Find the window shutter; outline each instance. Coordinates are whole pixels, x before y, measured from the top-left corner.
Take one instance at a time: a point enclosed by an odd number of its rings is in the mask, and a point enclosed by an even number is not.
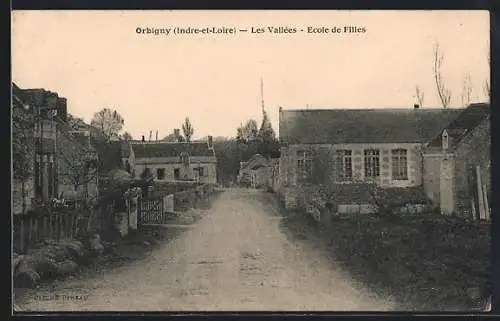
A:
[[[314,151],[313,156],[313,179],[314,183],[323,184],[327,184],[329,175],[329,168],[328,164],[329,158],[329,150],[323,147],[318,149]]]

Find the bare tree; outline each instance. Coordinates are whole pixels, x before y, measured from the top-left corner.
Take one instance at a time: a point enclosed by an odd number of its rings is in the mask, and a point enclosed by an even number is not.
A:
[[[183,126],[182,124],[182,128],[184,135],[184,136],[187,142],[190,142],[192,137],[194,133],[194,129],[188,117],[186,117]]]
[[[443,108],[447,108],[451,101],[451,95],[452,95],[451,91],[445,86],[444,81],[442,77],[442,69],[441,71],[442,63],[444,58],[444,54],[440,51],[439,47],[439,43],[436,42],[434,46],[433,59],[433,72],[436,85],[437,92]]]
[[[472,95],[472,83],[471,78],[469,73],[468,72],[463,81],[462,95],[461,97],[463,106],[467,106],[471,103]]]
[[[424,91],[423,93],[418,85],[416,85],[415,90],[416,98],[418,103],[420,107],[423,107],[424,101]]]
[[[108,142],[112,137],[117,137],[119,133],[122,129],[124,124],[124,120],[120,114],[116,111],[108,108],[105,108],[95,114],[91,122],[91,125],[100,131],[100,132]]]
[[[486,79],[483,85],[483,90],[486,97],[487,95],[488,100],[491,100],[491,94],[490,83],[489,79]],[[491,67],[490,55],[490,53],[488,50],[488,54],[487,56],[489,71]]]

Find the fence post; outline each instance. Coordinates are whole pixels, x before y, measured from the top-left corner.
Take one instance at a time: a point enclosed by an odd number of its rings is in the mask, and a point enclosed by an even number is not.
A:
[[[47,238],[52,239],[53,237],[53,226],[52,213],[49,212],[48,214],[49,228],[49,237]]]
[[[23,253],[25,249],[25,239],[24,241],[25,236],[24,219],[24,217],[20,217],[20,249]]]
[[[70,230],[70,237],[73,239],[75,236],[75,213],[73,212],[71,213]]]
[[[35,243],[38,243],[39,241],[39,226],[38,222],[39,220],[39,216],[36,216],[34,219],[33,225],[34,224]]]
[[[32,217],[30,214],[28,222],[28,245],[30,245],[32,241]]]
[[[47,220],[48,220],[46,215],[44,215],[43,218],[43,236],[44,238],[48,238],[47,235],[48,235]]]

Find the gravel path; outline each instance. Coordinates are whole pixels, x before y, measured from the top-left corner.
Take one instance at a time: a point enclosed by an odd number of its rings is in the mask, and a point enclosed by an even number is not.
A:
[[[65,280],[51,287],[46,287],[27,294],[16,303],[24,311],[230,311],[300,311],[389,311],[394,309],[394,303],[386,298],[380,298],[370,293],[305,240],[289,240],[280,229],[281,217],[264,192],[244,189],[228,189],[218,198],[205,216],[190,228],[143,259],[115,269],[101,272],[84,279]]]

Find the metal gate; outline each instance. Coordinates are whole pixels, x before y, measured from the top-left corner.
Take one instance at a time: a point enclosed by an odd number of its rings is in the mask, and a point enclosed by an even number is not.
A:
[[[163,198],[143,198],[139,200],[138,212],[139,221],[139,225],[156,225],[167,224],[168,218],[168,214],[164,210],[164,205]]]

